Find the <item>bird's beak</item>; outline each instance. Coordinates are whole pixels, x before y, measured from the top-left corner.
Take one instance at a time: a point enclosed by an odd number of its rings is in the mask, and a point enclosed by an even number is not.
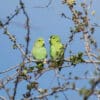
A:
[[[49,37],[49,43],[51,43],[51,39]]]

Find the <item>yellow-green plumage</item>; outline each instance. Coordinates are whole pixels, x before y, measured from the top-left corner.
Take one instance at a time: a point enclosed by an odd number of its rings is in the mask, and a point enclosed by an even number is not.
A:
[[[35,42],[33,47],[32,50],[32,55],[34,59],[39,60],[45,60],[47,56],[47,54],[44,41],[43,38],[38,38]],[[41,68],[43,67],[43,62],[37,62],[37,66],[38,65],[37,67],[42,67]]]
[[[49,40],[50,44],[50,45],[54,45],[56,43],[61,43],[61,41],[60,37],[56,35],[52,35],[51,37],[50,35],[50,42]]]
[[[50,53],[51,57],[53,60],[57,60],[58,58],[58,60],[62,58],[63,58],[64,54],[64,46],[60,43],[56,43],[50,46]]]
[[[64,46],[61,42],[61,41],[60,37],[56,35],[52,35],[50,38],[50,55],[52,60],[54,60],[52,63],[53,68],[54,67],[58,67],[62,65],[63,64],[64,52]],[[58,60],[58,61],[57,62],[57,60]]]

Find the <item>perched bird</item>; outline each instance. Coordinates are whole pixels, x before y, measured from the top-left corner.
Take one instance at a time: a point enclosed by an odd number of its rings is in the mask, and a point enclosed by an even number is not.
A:
[[[35,42],[33,47],[32,50],[32,55],[34,59],[39,60],[45,60],[47,56],[47,52],[45,47],[45,43],[43,38],[38,38]],[[37,61],[37,68],[40,70],[44,69],[43,68],[44,62],[39,61],[38,63]]]
[[[50,56],[53,61],[52,62],[51,66],[54,67],[58,67],[58,68],[62,66],[64,57],[64,46],[61,42],[61,41],[60,37],[56,35],[52,35],[51,37],[50,35],[50,42],[49,40],[50,44]]]

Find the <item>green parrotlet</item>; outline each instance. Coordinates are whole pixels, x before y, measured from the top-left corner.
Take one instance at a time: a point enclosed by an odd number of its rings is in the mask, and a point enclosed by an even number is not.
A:
[[[43,38],[38,38],[35,42],[33,47],[32,50],[32,55],[34,59],[39,60],[45,60],[47,56],[47,52],[45,47],[45,43]],[[44,62],[37,62],[37,68],[40,70],[44,69],[43,68]]]
[[[50,37],[50,42],[49,40],[50,44],[50,56],[53,61],[51,65],[51,67],[58,67],[59,68],[60,66],[60,69],[63,63],[64,55],[64,46],[61,42],[61,40],[59,36],[57,35],[53,35],[51,36]]]

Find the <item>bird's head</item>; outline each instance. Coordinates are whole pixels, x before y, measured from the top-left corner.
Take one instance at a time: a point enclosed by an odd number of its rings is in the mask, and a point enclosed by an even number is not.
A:
[[[59,36],[57,35],[53,35],[49,37],[51,38],[49,40],[50,44],[54,44],[58,42],[61,42],[61,40]]]
[[[38,38],[35,42],[35,46],[40,46],[40,47],[45,45],[44,39],[42,38]]]

